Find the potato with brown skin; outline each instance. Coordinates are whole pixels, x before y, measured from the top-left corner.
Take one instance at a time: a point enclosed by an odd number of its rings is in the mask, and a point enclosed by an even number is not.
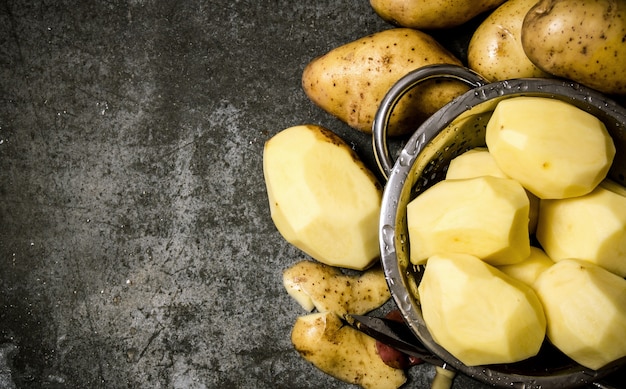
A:
[[[527,14],[522,25],[522,45],[529,59],[543,70],[556,76],[566,78],[608,94],[626,94],[626,2],[622,0],[540,0]]]
[[[384,20],[400,26],[418,29],[440,29],[458,26],[466,22],[480,14],[494,8],[503,3],[506,0],[443,0],[435,1],[413,0],[370,0],[370,4],[376,13]]]
[[[428,34],[413,29],[395,28],[376,33],[338,47],[312,61],[305,67],[302,77],[302,86],[307,95],[315,104],[354,128],[370,134],[373,121],[380,103],[392,85],[409,72],[429,64],[450,64],[461,65],[460,61]],[[388,132],[390,136],[412,133],[422,122],[455,97],[467,91],[469,87],[457,81],[447,80],[432,80],[419,85],[413,89],[398,103],[391,117]]]
[[[532,6],[536,5],[537,0],[508,0],[489,15],[478,27],[473,34],[468,47],[468,66],[491,82],[509,79],[527,77],[548,77],[549,74],[541,70],[528,59],[522,47],[521,38],[522,23],[526,14]]]

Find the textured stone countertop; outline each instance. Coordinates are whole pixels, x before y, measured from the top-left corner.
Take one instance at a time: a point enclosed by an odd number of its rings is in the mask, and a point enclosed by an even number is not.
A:
[[[369,164],[374,164],[369,137],[354,131],[311,104],[300,88],[301,69],[313,58],[353,39],[390,27],[373,13],[367,1],[330,0],[312,1],[210,1],[122,0],[88,2],[5,0],[0,6],[0,388],[350,388],[317,370],[298,356],[288,338],[295,319],[304,312],[282,289],[281,271],[304,256],[281,239],[270,218],[262,172],[262,148],[268,137],[289,126],[306,123],[322,124],[345,138]],[[424,365],[410,369],[411,389],[428,387],[434,368]],[[456,378],[454,389],[484,388],[467,377]]]

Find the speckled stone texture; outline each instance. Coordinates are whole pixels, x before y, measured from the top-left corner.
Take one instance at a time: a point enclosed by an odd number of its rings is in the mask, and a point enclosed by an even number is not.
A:
[[[300,75],[307,62],[336,46],[390,26],[377,18],[366,1],[175,1],[164,0],[94,1],[89,2],[4,0],[0,7],[0,388],[339,388],[350,387],[316,370],[295,353],[288,338],[295,318],[305,313],[283,290],[280,271],[300,259],[302,254],[282,240],[270,219],[262,173],[262,144],[279,130],[296,124],[313,123],[324,125],[344,137],[373,168],[370,138],[350,129],[312,105],[301,90]],[[411,388],[428,388],[434,369],[425,365],[411,369]],[[468,378],[458,377],[454,388],[483,388]]]

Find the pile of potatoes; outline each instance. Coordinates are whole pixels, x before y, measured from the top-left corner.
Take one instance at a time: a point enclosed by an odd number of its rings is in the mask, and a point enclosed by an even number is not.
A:
[[[302,72],[302,88],[313,104],[360,132],[371,135],[372,124],[380,103],[392,85],[410,71],[432,64],[465,65],[490,81],[529,77],[564,78],[595,89],[622,101],[626,95],[626,2],[619,0],[432,0],[370,0],[370,5],[378,16],[389,23],[389,28],[346,43],[312,59]],[[373,339],[345,325],[345,314],[363,314],[380,307],[390,296],[378,263],[377,225],[383,186],[351,147],[329,129],[308,123],[284,129],[268,140],[264,148],[263,168],[272,219],[281,235],[310,258],[297,262],[282,273],[285,290],[309,313],[296,319],[291,340],[300,355],[322,370],[341,380],[367,388],[398,388],[408,379],[401,367],[380,351]],[[416,87],[401,99],[390,118],[388,135],[398,137],[409,135],[427,118],[453,99],[468,91],[468,86],[452,80],[431,80]],[[473,32],[463,58],[457,57],[434,38],[475,23],[478,27]],[[537,277],[538,269],[545,270],[546,260],[531,247],[519,257],[535,258],[520,270],[517,264],[499,263],[500,269],[521,278]],[[525,217],[530,217],[530,228],[535,228],[538,198],[520,188],[505,189],[528,202]],[[529,304],[527,311],[536,310],[536,301]],[[442,270],[451,267],[440,261]],[[483,268],[477,272],[491,273]]]
[[[410,71],[431,64],[465,64],[489,81],[529,77],[557,77],[569,79],[611,95],[626,95],[626,43],[626,2],[615,0],[585,0],[573,2],[566,0],[484,0],[480,1],[458,0],[421,1],[389,0],[371,0],[372,7],[382,18],[393,24],[393,28],[369,35],[343,45],[311,61],[303,71],[302,86],[307,95],[315,104],[354,128],[369,133],[379,103],[394,82]],[[422,121],[452,99],[466,91],[468,87],[453,81],[438,81],[419,86],[401,101],[394,111],[388,130],[389,135],[405,135],[415,130]],[[467,58],[457,58],[433,38],[472,19],[478,15],[485,18],[474,31],[467,49]]]
[[[591,369],[598,369],[626,355],[626,229],[626,188],[606,178],[616,152],[615,145],[603,122],[587,112],[560,100],[536,97],[515,97],[499,101],[486,127],[486,148],[472,149],[451,160],[445,178],[422,192],[407,205],[407,217],[411,263],[425,266],[418,292],[425,323],[436,342],[468,366],[519,362],[536,355],[546,339],[576,362]]]

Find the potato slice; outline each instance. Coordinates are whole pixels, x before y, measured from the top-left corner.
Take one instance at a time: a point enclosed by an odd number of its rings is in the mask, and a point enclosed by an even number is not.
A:
[[[407,205],[407,220],[410,244],[410,259],[413,264],[423,264],[431,255],[449,253],[462,253],[474,255],[493,265],[500,265],[520,262],[530,254],[530,244],[528,230],[529,200],[522,186],[514,180],[489,176],[482,176],[474,178],[440,181],[416,197]]]
[[[518,181],[527,189],[540,198],[551,199],[578,196],[588,193],[604,179],[610,167],[616,151],[613,141],[604,124],[594,116],[570,104],[554,99],[535,97],[516,97],[500,101],[496,107],[486,129],[486,143],[495,160],[504,173]]]
[[[376,350],[376,341],[363,333],[344,324],[334,312],[321,312],[299,317],[296,321],[291,334],[292,343],[301,356],[321,370],[330,375],[345,382],[358,385],[364,388],[383,389],[397,389],[406,382],[406,376],[403,370],[393,368],[384,363]]]
[[[320,262],[330,265],[359,270],[369,267],[380,255],[377,236],[382,193],[382,188],[374,175],[362,162],[351,148],[335,134],[323,127],[312,125],[300,125],[283,130],[266,142],[263,157],[263,168],[272,218],[278,230],[286,240]]]
[[[555,263],[541,248],[530,246],[530,256],[519,263],[508,265],[499,266],[498,269],[509,276],[522,282],[531,287],[541,273],[550,267]]]
[[[540,275],[535,284],[535,289],[543,305],[547,320],[547,337],[554,345],[571,358],[582,365],[592,369],[598,369],[613,361],[626,355],[626,280],[598,266],[582,260],[567,259],[557,263]]]
[[[446,179],[456,179],[473,178],[487,175],[502,178],[509,178],[499,167],[490,152],[486,147],[476,147],[452,159],[446,173]],[[534,235],[538,219],[539,205],[539,198],[530,192],[526,191],[529,201],[529,233]]]
[[[620,185],[606,181],[590,193],[583,196],[565,199],[551,200],[541,200],[540,215],[536,237],[548,255],[555,261],[571,258],[583,259],[598,265],[622,277],[626,277],[626,191],[620,195]]]
[[[391,297],[384,274],[380,266],[371,268],[359,274],[350,275],[342,273],[338,268],[307,260],[303,260],[290,267],[283,272],[283,283],[288,293],[307,311],[312,311],[314,307],[320,312],[332,311],[342,317],[347,313],[360,315],[371,311],[381,306]]]
[[[465,364],[469,366],[498,363],[508,363],[522,360],[537,354],[545,337],[545,318],[540,301],[530,287],[510,277],[476,257],[465,254],[436,255],[428,259],[422,280],[418,288],[424,320],[435,341]]]

